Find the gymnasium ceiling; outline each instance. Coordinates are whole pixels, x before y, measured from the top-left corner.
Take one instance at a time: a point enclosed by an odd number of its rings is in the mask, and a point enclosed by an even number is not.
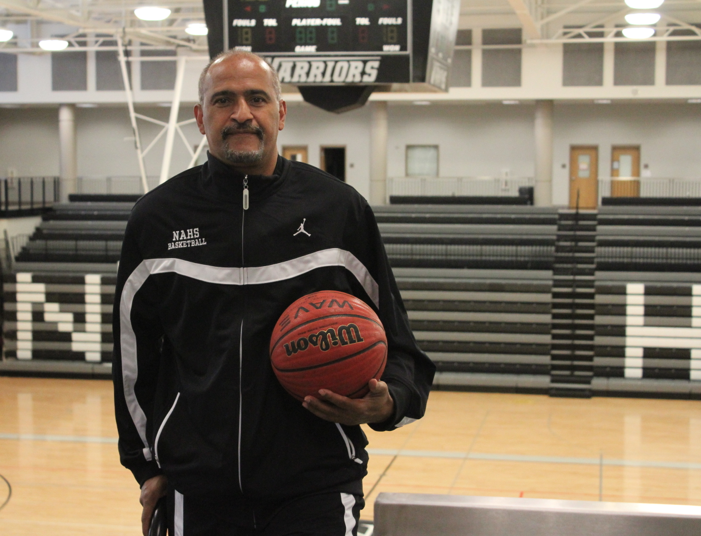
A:
[[[19,49],[28,52],[39,51],[37,44],[40,39],[61,35],[74,36],[73,45],[78,47],[99,46],[102,42],[82,39],[87,34],[118,35],[128,42],[137,42],[169,48],[182,47],[198,52],[206,52],[206,37],[193,37],[184,32],[188,22],[203,22],[202,0],[154,0],[148,3],[170,8],[172,12],[170,18],[162,22],[145,22],[136,18],[133,12],[134,8],[146,4],[145,0],[0,0],[0,26],[13,30],[16,36],[8,43],[0,43],[0,51],[8,52]],[[544,42],[556,43],[564,37],[563,26],[602,27],[611,31],[604,34],[603,40],[616,39],[614,29],[625,24],[623,16],[631,11],[622,0],[462,0],[459,29],[482,28],[507,28],[522,27],[526,45]],[[701,32],[693,25],[701,23],[701,0],[668,0],[657,10],[662,16],[653,39],[662,40],[673,38],[669,34],[673,28],[687,28],[693,35],[685,38],[701,39]]]

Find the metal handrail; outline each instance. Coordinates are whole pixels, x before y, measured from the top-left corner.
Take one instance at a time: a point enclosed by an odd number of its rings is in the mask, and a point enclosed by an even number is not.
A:
[[[60,178],[55,176],[51,177],[0,177],[0,216],[7,217],[33,215],[40,214],[60,200]]]

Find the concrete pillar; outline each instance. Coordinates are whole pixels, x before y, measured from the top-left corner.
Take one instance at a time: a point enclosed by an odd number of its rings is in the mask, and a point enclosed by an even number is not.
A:
[[[369,201],[371,205],[383,205],[387,203],[387,157],[388,135],[388,109],[387,102],[371,102],[370,162],[370,197]]]
[[[536,154],[535,163],[535,179],[534,202],[535,206],[552,206],[553,149],[553,112],[554,104],[552,100],[536,100],[535,123],[535,150]]]
[[[77,189],[77,151],[75,117],[75,105],[71,105],[64,104],[59,106],[59,128],[60,162],[61,200],[67,202],[69,193],[76,193]]]

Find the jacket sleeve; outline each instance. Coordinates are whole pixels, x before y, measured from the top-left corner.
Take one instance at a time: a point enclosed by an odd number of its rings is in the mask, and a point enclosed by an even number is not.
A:
[[[118,445],[121,463],[132,472],[140,485],[150,478],[161,473],[153,455],[150,439],[153,435],[151,421],[161,352],[162,330],[158,318],[152,283],[148,279],[148,267],[141,257],[135,236],[135,224],[130,220],[125,233],[118,273],[113,316],[114,349],[113,354],[113,377],[116,419],[119,437]]]
[[[371,257],[368,261],[379,288],[379,316],[383,324],[388,342],[388,359],[382,378],[387,383],[395,405],[394,415],[384,422],[368,425],[376,431],[392,430],[421,418],[425,412],[428,397],[435,372],[435,365],[418,346],[410,327],[409,320],[386,253],[372,209],[366,205],[365,213],[366,225],[366,239]]]

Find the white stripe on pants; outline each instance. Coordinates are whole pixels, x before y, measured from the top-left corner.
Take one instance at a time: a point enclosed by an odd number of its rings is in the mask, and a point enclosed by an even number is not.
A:
[[[183,513],[184,505],[184,499],[183,495],[176,490],[174,493],[174,536],[184,536],[184,517]]]
[[[345,536],[352,536],[355,526],[356,522],[355,518],[353,514],[353,508],[356,504],[355,497],[351,494],[341,493],[341,500],[344,506],[345,510],[344,519],[346,530]]]

